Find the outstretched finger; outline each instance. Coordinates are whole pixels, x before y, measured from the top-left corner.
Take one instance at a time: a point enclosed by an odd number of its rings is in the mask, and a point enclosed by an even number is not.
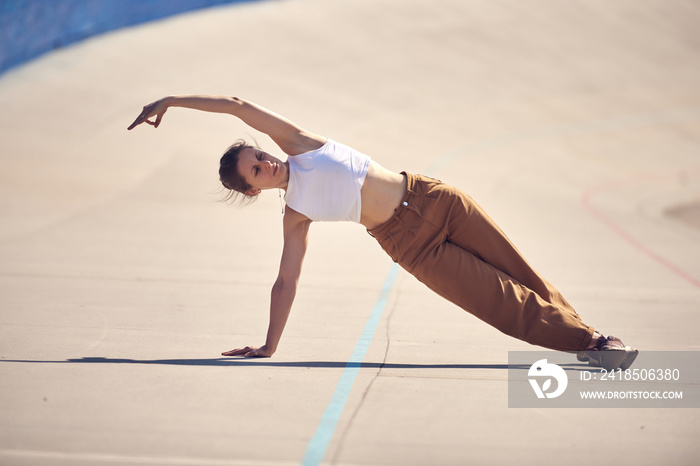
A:
[[[131,130],[143,122],[142,116],[138,116],[134,121],[134,122],[126,129]]]
[[[140,114],[128,128],[128,130],[130,130],[139,125],[145,122],[148,122],[148,117],[149,115],[145,111]]]

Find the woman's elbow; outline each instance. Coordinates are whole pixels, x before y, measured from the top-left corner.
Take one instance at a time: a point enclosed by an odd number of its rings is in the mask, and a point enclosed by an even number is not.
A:
[[[295,293],[298,285],[299,280],[298,277],[287,277],[279,275],[273,287],[273,291],[284,292],[288,292]]]

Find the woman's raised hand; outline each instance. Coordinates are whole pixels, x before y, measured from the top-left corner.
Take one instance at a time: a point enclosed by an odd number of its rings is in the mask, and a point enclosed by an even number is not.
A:
[[[258,348],[247,346],[244,348],[236,349],[222,353],[223,356],[243,356],[247,358],[256,357],[264,358],[265,357],[272,357],[272,352],[268,350],[265,345]]]
[[[159,100],[144,106],[142,111],[140,114],[128,128],[130,130],[144,122],[157,128],[159,125],[168,106],[165,98]],[[155,122],[148,119],[154,116],[156,116]]]

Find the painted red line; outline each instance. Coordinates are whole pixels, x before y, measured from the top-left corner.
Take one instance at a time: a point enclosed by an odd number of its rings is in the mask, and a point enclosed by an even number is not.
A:
[[[599,185],[588,190],[582,195],[581,202],[585,209],[594,217],[623,239],[630,245],[670,271],[674,274],[696,287],[700,289],[700,281],[681,268],[641,242],[626,230],[618,223],[604,214],[591,203],[591,198],[595,195],[607,190],[618,188],[633,181],[637,181],[638,177],[633,180],[617,180]]]

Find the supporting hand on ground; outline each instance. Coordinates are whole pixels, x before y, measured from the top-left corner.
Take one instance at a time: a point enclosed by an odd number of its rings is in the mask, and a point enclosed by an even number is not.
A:
[[[243,356],[247,358],[254,357],[272,357],[272,352],[268,350],[265,345],[258,348],[247,346],[244,348],[236,349],[222,353],[223,356]]]

